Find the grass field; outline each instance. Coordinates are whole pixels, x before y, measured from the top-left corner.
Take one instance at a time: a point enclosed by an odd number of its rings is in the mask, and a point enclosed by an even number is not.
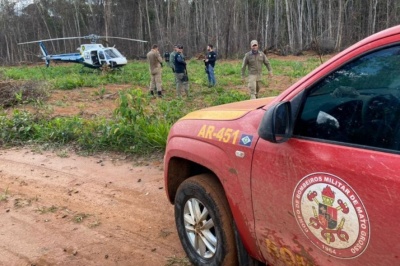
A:
[[[147,89],[150,77],[146,61],[132,61],[120,71],[104,72],[89,70],[75,64],[54,64],[49,68],[42,66],[20,66],[0,68],[0,145],[5,146],[32,144],[44,145],[50,147],[70,146],[79,151],[87,153],[99,151],[115,151],[129,153],[149,153],[164,150],[170,126],[181,117],[191,111],[202,108],[236,101],[247,100],[249,96],[246,86],[241,78],[241,60],[218,60],[215,70],[218,85],[208,89],[203,61],[193,59],[187,62],[190,82],[190,98],[177,98],[174,86],[174,77],[170,68],[164,64],[163,71],[163,82],[164,96],[161,100],[149,97]],[[264,87],[261,91],[261,97],[274,96],[305,75],[320,64],[319,56],[283,57],[270,56],[270,60],[274,75],[271,79],[265,75]],[[59,111],[68,108],[77,112],[63,113]],[[79,94],[79,103],[73,96]]]

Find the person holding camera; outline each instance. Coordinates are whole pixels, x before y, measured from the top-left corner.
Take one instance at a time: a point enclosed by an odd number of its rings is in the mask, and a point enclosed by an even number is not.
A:
[[[157,91],[157,93],[158,97],[162,97],[162,77],[161,79],[162,71],[162,64],[163,60],[159,52],[158,45],[154,44],[152,47],[151,51],[147,53],[147,59],[149,63],[149,68],[151,76],[150,86],[149,88],[150,94],[154,96]]]
[[[215,64],[217,57],[217,56],[213,49],[213,45],[211,44],[210,43],[207,47],[207,52],[206,57],[204,60],[205,66],[205,70],[207,74],[208,78],[208,87],[212,87],[215,86],[216,83],[214,71]]]
[[[174,62],[175,70],[176,84],[177,96],[180,97],[182,92],[182,88],[184,90],[187,97],[189,96],[189,85],[185,59],[183,55],[183,46],[181,45],[177,45],[177,53],[176,53]]]

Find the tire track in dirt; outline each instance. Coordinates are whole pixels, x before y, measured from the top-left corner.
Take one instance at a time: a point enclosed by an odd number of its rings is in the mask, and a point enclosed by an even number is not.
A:
[[[168,258],[177,257],[181,259],[184,255],[176,233],[172,206],[167,200],[165,195],[161,162],[150,162],[150,166],[133,166],[132,162],[112,160],[107,157],[81,157],[74,155],[68,158],[61,158],[52,153],[37,154],[24,149],[0,151],[0,265],[153,265],[165,265]]]

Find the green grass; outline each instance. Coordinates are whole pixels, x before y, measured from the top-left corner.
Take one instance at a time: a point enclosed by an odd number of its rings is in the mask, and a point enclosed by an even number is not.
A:
[[[273,71],[275,75],[281,75],[296,79],[300,78],[304,76],[310,72],[315,68],[320,65],[319,59],[315,58],[311,58],[305,61],[288,61],[278,60],[276,59],[270,60],[273,67]]]
[[[53,205],[49,207],[44,206],[40,207],[39,207],[35,210],[41,214],[52,213],[54,213],[59,209],[55,206]]]
[[[82,213],[78,213],[80,214],[76,214],[73,218],[73,221],[76,223],[80,223],[84,221],[84,220],[90,216],[89,214]]]
[[[90,152],[109,150],[130,153],[149,153],[157,151],[163,151],[170,127],[181,117],[194,110],[205,107],[244,100],[250,98],[241,77],[241,60],[231,61],[218,61],[215,70],[217,81],[217,86],[211,88],[207,88],[207,79],[204,69],[204,63],[200,60],[189,60],[188,65],[191,98],[178,99],[175,95],[174,75],[168,66],[163,67],[163,86],[165,90],[165,97],[161,100],[153,100],[146,94],[150,78],[147,61],[133,61],[119,71],[105,73],[95,70],[83,69],[81,65],[74,64],[53,65],[48,68],[43,66],[25,67],[0,67],[0,78],[4,82],[14,80],[42,83],[50,90],[71,90],[82,87],[93,87],[99,89],[95,93],[101,97],[106,93],[105,85],[110,84],[130,84],[129,88],[120,91],[118,97],[118,106],[115,110],[112,118],[103,117],[87,118],[79,116],[67,117],[52,117],[45,112],[47,108],[42,99],[35,104],[44,110],[38,113],[28,112],[25,107],[22,93],[13,95],[16,99],[14,108],[12,112],[0,108],[0,145],[8,145],[41,144],[61,147],[72,146],[81,151]],[[294,81],[305,75],[319,65],[319,59],[315,58],[299,61],[280,60],[276,58],[270,60],[273,69],[274,75],[288,77],[290,81]],[[262,90],[261,96],[269,96],[276,95],[280,92],[270,85],[269,90]],[[68,105],[67,101],[55,103],[60,106]],[[265,67],[264,74],[268,74]]]
[[[9,196],[8,187],[3,191],[5,192],[1,193],[0,194],[0,202],[5,201],[7,201]]]

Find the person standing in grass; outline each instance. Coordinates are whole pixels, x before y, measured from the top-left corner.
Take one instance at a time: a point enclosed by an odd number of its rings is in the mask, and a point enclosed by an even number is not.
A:
[[[175,67],[176,87],[177,92],[177,96],[180,97],[182,92],[182,88],[185,92],[187,97],[189,97],[189,85],[187,73],[186,64],[185,59],[183,55],[183,46],[181,45],[177,45],[177,54],[176,52],[174,63]]]
[[[158,45],[154,44],[152,47],[151,51],[147,53],[147,59],[149,63],[149,68],[151,77],[150,86],[149,88],[150,94],[154,96],[157,91],[157,93],[158,97],[162,97],[162,81],[161,77],[162,73],[162,58],[159,52]]]
[[[175,72],[175,56],[177,52],[177,45],[174,45],[174,49],[173,50],[170,54],[169,62],[169,66],[170,66],[174,74]]]
[[[211,44],[210,43],[207,47],[207,51],[206,58],[204,59],[206,74],[207,72],[208,82],[208,87],[212,87],[215,86],[216,83],[214,70],[215,66],[215,61],[216,63],[217,56],[213,49],[213,45]]]
[[[173,50],[170,54],[169,62],[169,66],[171,67],[173,74],[174,72],[174,78],[175,76],[175,56],[177,52],[177,46],[175,43]],[[176,87],[177,82],[175,77],[174,80],[174,84]]]
[[[242,66],[241,71],[242,79],[244,79],[246,68],[248,68],[248,86],[250,93],[250,99],[254,99],[258,98],[258,94],[260,89],[261,84],[262,70],[263,63],[268,69],[269,77],[272,77],[272,69],[269,61],[266,55],[261,51],[259,49],[257,40],[252,40],[250,46],[251,44],[251,51],[247,52],[244,57]]]

